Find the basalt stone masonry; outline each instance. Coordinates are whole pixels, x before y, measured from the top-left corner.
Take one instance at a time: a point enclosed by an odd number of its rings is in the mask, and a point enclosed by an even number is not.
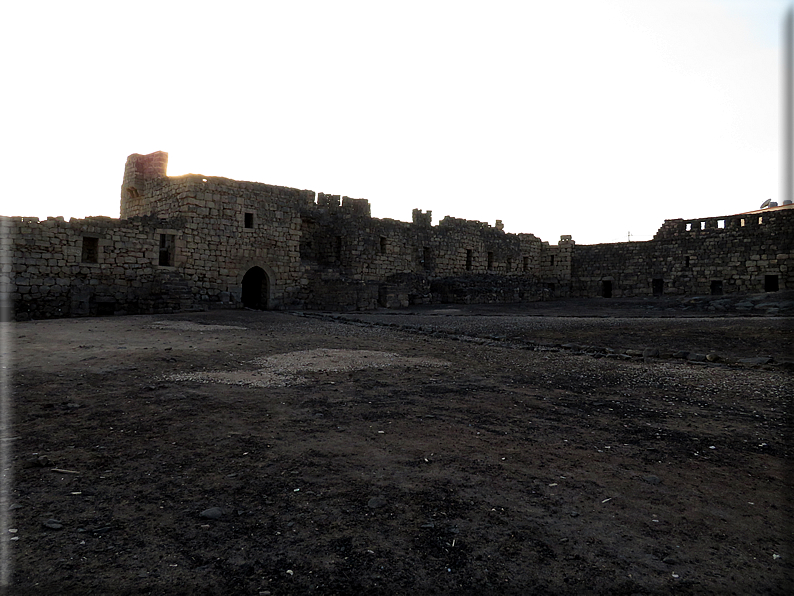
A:
[[[427,303],[487,303],[532,301],[559,297],[680,295],[772,291],[794,287],[788,266],[794,250],[794,210],[790,205],[739,215],[699,220],[668,220],[651,241],[579,246],[567,235],[554,246],[530,234],[505,234],[501,220],[495,225],[447,217],[433,227],[431,213],[414,209],[411,222],[372,218],[367,200],[201,175],[167,176],[167,153],[159,152],[148,155],[131,154],[126,163],[121,194],[121,218],[62,219],[4,218],[12,240],[11,259],[5,263],[17,320],[64,316],[159,313],[211,308],[308,309],[336,310],[390,308]]]
[[[790,269],[794,258],[794,206],[788,205],[735,215],[692,220],[667,220],[652,240],[645,242],[630,242],[576,247],[571,270],[571,295],[578,297],[602,296],[611,297],[666,295],[711,295],[727,293],[760,293],[794,288],[794,278]]]

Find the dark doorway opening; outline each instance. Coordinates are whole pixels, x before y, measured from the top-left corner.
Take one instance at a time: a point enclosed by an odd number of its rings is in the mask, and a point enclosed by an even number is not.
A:
[[[161,266],[167,266],[174,267],[174,256],[175,236],[168,234],[160,234],[159,257],[158,264]]]
[[[723,282],[720,280],[712,280],[710,286],[711,295],[723,295]]]
[[[664,279],[652,279],[652,290],[653,296],[662,296],[664,291]]]
[[[602,288],[602,298],[612,298],[612,280],[602,280],[601,284]]]
[[[266,310],[268,307],[269,285],[269,280],[267,275],[263,269],[259,267],[253,267],[245,273],[242,282],[242,302],[245,307],[260,310]]]
[[[775,292],[779,291],[779,284],[778,275],[765,275],[765,292]]]

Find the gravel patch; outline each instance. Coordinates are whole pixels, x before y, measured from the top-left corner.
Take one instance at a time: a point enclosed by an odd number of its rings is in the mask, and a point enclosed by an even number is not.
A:
[[[189,331],[205,331],[228,330],[246,330],[247,327],[231,325],[201,324],[185,321],[159,321],[143,327],[150,329],[166,330]]]
[[[396,353],[366,350],[326,349],[315,349],[298,351],[257,358],[249,363],[256,368],[236,371],[208,371],[185,373],[178,373],[166,376],[163,380],[176,381],[189,381],[205,383],[218,383],[259,387],[283,387],[310,383],[310,381],[301,375],[307,373],[330,372],[336,373],[373,368],[381,369],[391,367],[446,367],[449,363],[439,359],[402,356]]]

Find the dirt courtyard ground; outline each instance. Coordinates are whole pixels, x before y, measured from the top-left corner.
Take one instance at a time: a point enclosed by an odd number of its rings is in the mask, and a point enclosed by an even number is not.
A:
[[[11,328],[13,424],[9,443],[14,464],[11,513],[12,594],[152,595],[423,594],[608,595],[715,594],[787,595],[794,592],[791,402],[791,318],[786,316],[730,316],[612,303],[580,303],[510,307],[431,307],[343,315],[234,311],[21,322]]]

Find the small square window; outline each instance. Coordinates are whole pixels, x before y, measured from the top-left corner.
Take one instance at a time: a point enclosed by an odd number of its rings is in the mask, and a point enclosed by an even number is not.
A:
[[[254,228],[254,214],[247,211],[244,215],[244,227],[250,229]]]
[[[82,242],[82,250],[81,261],[85,263],[98,263],[98,238],[87,237],[83,237]]]
[[[723,219],[717,221],[717,227],[720,229],[724,229],[725,227],[725,220]]]

